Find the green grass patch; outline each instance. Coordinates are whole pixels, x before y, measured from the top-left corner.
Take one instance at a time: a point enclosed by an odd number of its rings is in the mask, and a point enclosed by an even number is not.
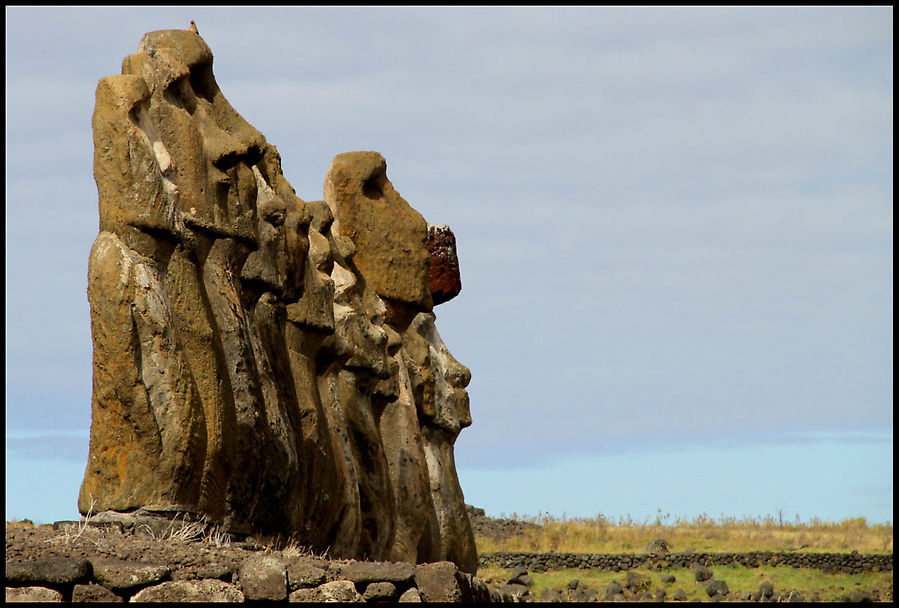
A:
[[[867,592],[873,600],[893,601],[893,572],[868,572],[856,575],[840,574],[828,574],[816,569],[784,567],[771,567],[749,568],[741,566],[714,566],[713,570],[715,574],[714,579],[726,581],[731,599],[739,600],[744,592],[758,592],[761,582],[768,581],[773,585],[775,591],[784,599],[791,594],[800,594],[805,601],[839,602],[843,600],[853,591]],[[628,573],[588,569],[562,569],[543,573],[530,572],[533,582],[530,593],[539,598],[541,592],[548,588],[562,593],[568,583],[575,579],[579,580],[579,586],[599,590],[599,599],[604,599],[604,590],[613,580],[625,587]],[[669,600],[677,589],[683,589],[688,599],[709,601],[704,583],[696,583],[692,569],[670,569],[662,571],[638,568],[630,571],[645,577],[647,583],[644,588],[652,594],[659,588],[664,589]],[[489,583],[505,584],[511,576],[513,570],[489,566],[479,569],[478,576]],[[662,583],[662,576],[666,574],[673,574],[677,580],[672,583]]]

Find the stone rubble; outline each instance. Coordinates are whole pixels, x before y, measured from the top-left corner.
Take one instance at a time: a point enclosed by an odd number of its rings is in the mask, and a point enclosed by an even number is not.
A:
[[[60,528],[53,530],[51,526],[28,530],[7,529],[6,598],[8,602],[37,601],[70,602],[249,602],[262,601],[287,602],[449,602],[454,603],[512,601],[512,596],[459,569],[457,565],[448,561],[415,565],[403,562],[380,562],[328,559],[300,552],[259,547],[249,548],[248,543],[234,542],[217,547],[205,541],[177,541],[155,538],[148,532],[125,533],[115,528],[88,525],[76,538],[66,537]]]

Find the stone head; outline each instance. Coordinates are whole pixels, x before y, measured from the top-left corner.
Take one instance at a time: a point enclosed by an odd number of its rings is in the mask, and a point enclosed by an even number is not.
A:
[[[262,157],[266,143],[264,137],[244,120],[228,103],[217,86],[212,70],[212,52],[198,34],[185,30],[166,30],[147,33],[139,44],[137,53],[126,57],[123,63],[123,74],[143,79],[149,93],[148,101],[134,117],[138,127],[145,133],[155,151],[160,171],[173,186],[176,211],[190,230],[215,236],[234,237],[255,247],[257,240],[256,207],[257,181],[252,168]]]
[[[121,75],[103,78],[99,83],[96,92],[96,104],[92,120],[94,145],[94,175],[98,190],[100,223],[100,231],[121,232],[129,228],[165,235],[175,241],[182,230],[175,209],[177,190],[173,183],[165,178],[160,167],[159,157],[166,155],[161,146],[155,144],[139,126],[141,116],[145,116],[150,98],[150,92],[146,82],[138,76]]]
[[[257,231],[258,249],[250,253],[241,271],[243,282],[257,285],[257,291],[274,293],[280,301],[295,302],[302,296],[305,280],[305,267],[309,250],[309,219],[305,203],[290,192],[281,189],[280,193],[273,188],[280,174],[280,162],[273,147],[267,147],[263,161],[252,168],[257,187]]]
[[[363,276],[358,272],[353,261],[356,249],[348,238],[332,234],[332,242],[336,257],[331,276],[335,286],[334,303],[335,333],[343,339],[350,347],[349,358],[344,362],[344,367],[372,380],[386,380],[390,374],[387,350],[388,337],[383,327],[385,315],[384,304],[367,285]]]
[[[385,158],[376,152],[349,152],[335,157],[326,175],[324,188],[325,201],[333,212],[338,233],[351,239],[356,248],[355,263],[368,284],[378,295],[389,303],[394,301],[417,310],[430,310],[433,306],[428,278],[429,253],[427,249],[427,221],[400,196],[387,177]]]
[[[333,218],[331,211],[323,201],[306,202],[303,208],[308,241],[308,252],[302,270],[302,298],[287,305],[287,319],[298,326],[326,334],[333,334],[335,326],[334,309],[335,285],[331,277],[334,266],[334,254],[332,250],[331,229]]]
[[[454,439],[461,429],[471,425],[469,397],[465,389],[471,378],[471,372],[450,354],[437,331],[433,313],[418,313],[404,334],[404,348],[415,400],[420,416],[431,424],[444,430]]]

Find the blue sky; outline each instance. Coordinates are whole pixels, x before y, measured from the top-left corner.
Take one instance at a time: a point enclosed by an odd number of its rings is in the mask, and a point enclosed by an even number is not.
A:
[[[466,499],[491,513],[654,516],[658,509],[678,516],[760,516],[776,514],[892,521],[893,329],[893,7],[699,8],[511,7],[81,8],[6,7],[6,516],[47,520],[74,518],[90,423],[91,349],[85,270],[98,222],[90,125],[96,82],[115,73],[146,31],[187,27],[192,18],[215,55],[214,72],[225,97],[280,150],[285,175],[305,201],[321,199],[324,174],[334,154],[354,150],[381,151],[396,189],[431,222],[450,224],[457,238],[464,291],[436,309],[439,330],[450,351],[473,371],[469,390],[474,424],[457,439],[456,458]]]

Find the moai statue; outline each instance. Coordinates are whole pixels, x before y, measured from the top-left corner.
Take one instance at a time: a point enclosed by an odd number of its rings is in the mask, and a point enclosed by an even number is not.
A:
[[[325,178],[324,201],[303,202],[283,176],[279,152],[228,104],[215,81],[209,48],[194,28],[146,33],[135,52],[123,61],[122,74],[99,81],[94,116],[94,171],[99,197],[100,232],[90,254],[88,290],[94,348],[90,451],[78,509],[126,517],[135,512],[202,517],[234,534],[280,535],[332,556],[422,562],[449,559],[470,573],[476,570],[474,543],[453,461],[453,442],[468,423],[468,370],[449,355],[434,327],[433,305],[453,297],[461,287],[451,232],[430,225],[394,191],[379,153],[361,152],[338,155]]]
[[[461,428],[470,424],[466,387],[471,374],[451,358],[443,345],[436,346],[432,311],[433,305],[429,273],[431,253],[428,247],[428,223],[396,191],[386,175],[386,161],[376,152],[353,152],[336,156],[325,178],[325,199],[335,216],[335,232],[352,239],[357,251],[353,259],[368,284],[384,302],[387,330],[393,337],[392,364],[397,380],[397,399],[385,404],[379,425],[388,463],[396,510],[396,534],[390,558],[414,562],[452,560],[471,573],[477,569],[477,559],[474,540],[454,466],[452,445]],[[436,399],[452,399],[439,405],[440,415],[436,415]],[[451,379],[452,387],[442,375],[446,369]],[[422,313],[430,320],[415,323]]]
[[[292,458],[282,420],[268,420],[282,408],[264,401],[254,349],[252,322],[244,303],[256,306],[241,281],[241,271],[250,254],[260,249],[259,233],[268,223],[256,213],[260,190],[284,190],[281,175],[262,175],[256,164],[274,153],[263,137],[234,111],[217,88],[212,71],[212,53],[196,32],[173,30],[148,33],[141,41],[137,53],[124,59],[122,74],[101,80],[94,115],[95,173],[100,199],[100,234],[90,260],[89,285],[94,341],[94,395],[91,451],[78,507],[112,511],[149,510],[203,514],[238,531],[271,526],[284,515],[277,496],[270,495]],[[128,293],[140,285],[115,269],[122,265],[110,258],[110,235],[121,235],[119,239],[150,273],[134,296]],[[135,304],[152,293],[158,304],[147,309],[157,327],[144,330],[141,322],[127,320],[141,315]],[[278,263],[297,265],[305,253],[295,238]],[[163,487],[187,475],[191,481],[176,489]],[[280,204],[292,208],[302,204],[295,196]],[[271,282],[272,272],[256,278]],[[115,313],[118,325],[108,325]]]
[[[437,520],[438,532],[435,542],[438,559],[456,562],[463,570],[474,572],[477,566],[477,551],[454,461],[454,443],[461,429],[471,425],[469,398],[465,389],[471,378],[470,371],[451,355],[437,332],[433,313],[419,312],[404,334],[404,354],[416,403],[434,511]]]

